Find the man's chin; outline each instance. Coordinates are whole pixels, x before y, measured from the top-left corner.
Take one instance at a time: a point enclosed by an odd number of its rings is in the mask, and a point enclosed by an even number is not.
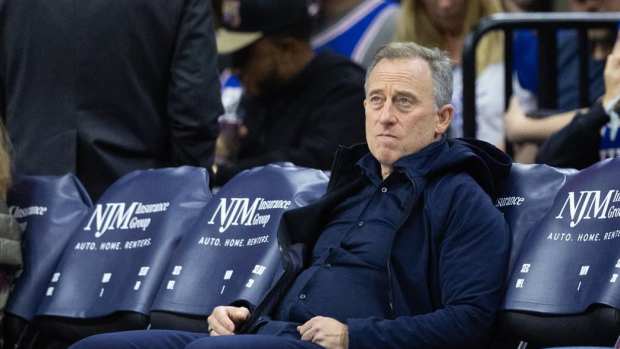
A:
[[[391,167],[398,159],[398,155],[394,152],[386,150],[380,150],[382,151],[378,151],[375,155],[373,152],[373,155],[382,166],[387,166]]]

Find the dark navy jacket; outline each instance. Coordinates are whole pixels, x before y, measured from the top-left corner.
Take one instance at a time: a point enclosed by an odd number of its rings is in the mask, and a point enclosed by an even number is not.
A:
[[[387,319],[371,318],[346,320],[349,330],[349,348],[481,348],[488,342],[499,303],[501,299],[508,258],[510,241],[508,227],[502,215],[492,203],[500,181],[508,175],[511,163],[506,155],[485,142],[473,140],[440,140],[441,144],[422,149],[423,164],[411,178],[415,192],[393,242],[387,269],[390,283],[389,304],[392,315]],[[364,183],[355,162],[368,151],[366,145],[340,149],[336,156],[327,194],[315,204],[287,212],[283,217],[279,235],[285,271],[283,275],[253,312],[250,322],[271,311],[300,270],[308,265],[311,250],[332,208],[344,198],[355,192]]]

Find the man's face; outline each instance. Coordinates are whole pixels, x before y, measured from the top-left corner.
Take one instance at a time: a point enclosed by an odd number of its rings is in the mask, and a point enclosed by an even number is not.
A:
[[[397,160],[407,155],[415,153],[441,136],[447,129],[451,120],[453,110],[451,105],[446,105],[438,109],[435,104],[433,89],[433,83],[430,68],[427,62],[419,58],[411,59],[381,60],[372,71],[367,81],[367,94],[364,102],[366,118],[365,122],[367,142],[371,152],[383,168],[391,168]]]
[[[233,55],[233,67],[238,73],[245,92],[252,96],[258,96],[278,85],[278,59],[279,51],[272,39],[265,37],[257,41],[248,47]]]

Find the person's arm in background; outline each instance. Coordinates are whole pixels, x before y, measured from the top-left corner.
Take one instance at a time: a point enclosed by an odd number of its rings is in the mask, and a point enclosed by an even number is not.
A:
[[[190,0],[186,1],[178,31],[175,51],[171,62],[167,109],[169,118],[169,126],[171,131],[172,157],[175,164],[188,164],[209,167],[213,159],[214,147],[218,132],[217,118],[222,112],[220,93],[220,86],[217,67],[217,53],[213,25],[213,16],[209,0]]]
[[[585,113],[577,113],[570,123],[547,139],[540,148],[536,157],[536,162],[558,167],[582,169],[598,161],[599,157],[598,150],[598,144],[600,140],[600,129],[608,122],[609,118],[606,114],[600,102],[598,102]]]
[[[587,112],[580,113],[565,127],[550,137],[542,146],[537,157],[537,162],[559,167],[570,167],[582,169],[600,160],[598,149],[601,138],[600,132],[602,127],[609,122],[610,118],[606,111],[620,94],[620,40],[617,40],[612,53],[608,56],[605,68],[605,92],[601,100],[593,105]]]
[[[561,129],[571,122],[578,110],[569,111],[552,115],[542,118],[532,118],[527,116],[521,107],[516,97],[512,97],[508,109],[505,114],[505,123],[506,137],[508,141],[520,143],[523,142],[541,142],[545,140],[554,133]]]

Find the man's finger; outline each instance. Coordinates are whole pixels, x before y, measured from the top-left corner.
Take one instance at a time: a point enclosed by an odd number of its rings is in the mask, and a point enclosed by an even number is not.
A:
[[[313,327],[313,324],[318,320],[315,320],[319,317],[314,317],[312,318],[297,328],[299,333],[302,335],[311,328]]]
[[[305,331],[301,337],[301,340],[308,341],[313,341],[314,338],[319,329],[317,328],[309,328],[309,329]]]
[[[238,307],[240,308],[230,308],[229,312],[229,316],[232,321],[236,323],[238,323],[247,320],[250,314],[249,310],[247,308],[243,307]]]
[[[616,55],[620,55],[620,30],[617,34],[616,40],[611,54]]]
[[[220,323],[216,321],[209,323],[210,330],[209,333],[212,336],[225,335],[229,335],[233,334],[232,332],[228,330]]]
[[[235,324],[234,323],[229,317],[228,311],[224,309],[220,308],[215,310],[214,311],[212,315],[214,318],[214,322],[218,324],[227,332],[233,332],[235,328]]]

